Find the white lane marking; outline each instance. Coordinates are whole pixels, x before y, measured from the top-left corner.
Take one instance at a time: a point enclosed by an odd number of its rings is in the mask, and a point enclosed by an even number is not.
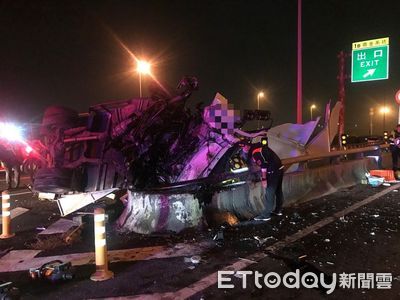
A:
[[[178,244],[173,247],[159,246],[117,250],[108,251],[108,258],[109,262],[123,262],[144,260],[161,259],[176,257],[199,255],[215,246],[214,244],[209,242],[201,242],[203,243],[183,244]],[[26,259],[4,259],[4,257],[0,259],[0,273],[5,272],[12,272],[28,270],[31,268],[37,268],[48,262],[53,260],[70,261],[75,266],[93,264],[95,263],[95,252],[87,252],[85,253],[77,253],[57,256],[43,257],[37,257]],[[12,251],[13,253],[20,250]],[[14,255],[18,255],[16,252]]]
[[[380,192],[354,204],[343,210],[333,214],[333,215],[322,220],[290,236],[286,237],[283,241],[279,241],[268,247],[265,250],[272,252],[283,248],[289,244],[305,237],[314,231],[323,227],[337,220],[342,216],[346,215],[361,207],[366,205],[375,200],[387,194],[396,189],[400,189],[400,184],[396,184]],[[107,299],[141,299],[156,300],[161,299],[165,300],[174,299],[187,299],[218,283],[217,272],[208,275],[190,285],[175,292],[160,293],[152,294],[145,294],[125,297],[109,298]],[[251,265],[256,264],[269,255],[258,251],[257,253],[247,256],[244,260],[242,259],[231,264],[221,270],[238,271],[244,269]]]

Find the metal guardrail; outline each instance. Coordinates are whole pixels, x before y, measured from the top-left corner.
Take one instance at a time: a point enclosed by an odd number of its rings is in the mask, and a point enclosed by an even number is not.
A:
[[[317,155],[307,155],[290,158],[282,159],[282,163],[287,166],[290,165],[297,163],[306,162],[310,161],[341,156],[345,155],[361,153],[366,152],[379,150],[388,148],[390,146],[387,144],[383,144],[381,145],[377,145],[359,148],[350,149],[346,150],[337,150]]]
[[[306,155],[292,158],[282,159],[282,163],[284,164],[286,169],[293,164],[334,157],[338,157],[351,154],[354,154],[378,150],[388,148],[389,146],[387,143],[382,145],[377,145],[366,147],[346,150],[342,150],[332,151],[328,153],[324,153],[319,155]],[[177,189],[193,186],[200,184],[205,184],[219,182],[224,180],[235,179],[241,176],[246,176],[247,172],[239,174],[240,175],[229,172],[228,173],[224,173],[217,176],[208,177],[185,181],[171,184],[163,186],[156,187],[149,190],[143,190],[142,192],[152,193],[163,192],[172,192]],[[194,189],[198,189],[197,187]]]

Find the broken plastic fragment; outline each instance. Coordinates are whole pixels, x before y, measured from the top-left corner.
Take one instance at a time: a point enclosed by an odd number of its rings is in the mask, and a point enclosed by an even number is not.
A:
[[[274,237],[270,236],[265,238],[261,238],[258,236],[254,236],[254,239],[258,242],[258,246],[261,246],[262,245],[270,239],[274,239]]]
[[[190,259],[193,264],[199,264],[201,260],[201,257],[199,256],[192,256]]]
[[[384,182],[384,178],[382,177],[369,176],[369,178],[367,175],[368,181],[368,183],[373,187],[377,187],[383,184]]]

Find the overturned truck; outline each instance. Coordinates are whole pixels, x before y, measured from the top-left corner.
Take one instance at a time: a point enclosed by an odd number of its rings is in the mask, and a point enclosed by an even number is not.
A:
[[[181,80],[176,91],[172,96],[169,92],[154,90],[150,98],[145,98],[99,104],[91,107],[88,113],[80,114],[73,110],[61,107],[50,107],[45,111],[42,123],[41,134],[47,149],[46,158],[46,165],[38,170],[34,179],[34,188],[40,195],[57,201],[61,214],[67,215],[106,197],[113,198],[117,191],[127,191],[127,196],[122,198],[125,208],[117,223],[123,229],[143,233],[168,230],[179,231],[187,227],[196,226],[203,217],[202,207],[209,202],[216,191],[223,189],[233,189],[239,185],[246,184],[249,173],[245,161],[241,158],[240,145],[244,140],[255,141],[266,134],[266,129],[255,132],[244,132],[239,129],[247,120],[264,120],[269,128],[272,123],[270,112],[257,110],[253,111],[246,110],[241,117],[219,93],[211,104],[203,108],[199,105],[193,110],[188,109],[187,102],[193,91],[198,88],[198,81],[191,76]]]

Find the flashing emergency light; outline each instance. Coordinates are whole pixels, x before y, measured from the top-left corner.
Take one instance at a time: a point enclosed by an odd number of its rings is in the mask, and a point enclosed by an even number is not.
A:
[[[346,145],[347,143],[347,135],[346,134],[342,134],[341,137],[341,141],[342,145]]]
[[[268,144],[268,138],[267,137],[263,137],[262,139],[261,137],[261,143],[263,146],[267,146]]]
[[[12,142],[19,141],[23,141],[23,132],[22,128],[15,125],[16,124],[8,123],[0,123],[0,138],[2,138]]]

